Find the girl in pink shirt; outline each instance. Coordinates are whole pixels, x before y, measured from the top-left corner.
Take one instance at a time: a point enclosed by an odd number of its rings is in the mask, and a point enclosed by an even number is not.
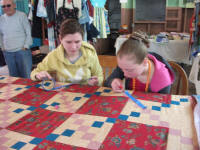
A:
[[[118,65],[111,75],[108,77],[104,84],[104,86],[106,86],[110,87],[116,92],[121,92],[125,89],[138,91],[153,92],[166,93],[170,93],[171,85],[173,83],[174,79],[174,73],[171,67],[162,57],[157,54],[153,53],[147,53],[147,49],[149,45],[149,41],[148,40],[144,35],[137,33],[133,33],[121,46],[118,52],[117,53],[117,59]],[[125,79],[125,84],[123,84],[123,79]]]

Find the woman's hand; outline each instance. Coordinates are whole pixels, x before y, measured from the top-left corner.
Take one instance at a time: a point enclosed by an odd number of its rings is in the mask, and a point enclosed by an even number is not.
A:
[[[96,76],[92,76],[92,77],[88,79],[88,85],[93,86],[98,85],[98,77]]]
[[[113,90],[113,91],[118,92],[123,92],[124,91],[123,82],[121,79],[117,78],[116,78],[112,81],[111,86]]]
[[[45,78],[52,79],[51,75],[46,71],[42,71],[40,72],[35,75],[36,79],[41,80],[43,80]]]

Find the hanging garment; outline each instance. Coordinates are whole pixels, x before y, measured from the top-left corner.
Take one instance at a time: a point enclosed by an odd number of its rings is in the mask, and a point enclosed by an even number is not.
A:
[[[32,21],[33,20],[33,16],[32,12],[33,12],[31,3],[29,3],[29,8],[28,19]]]
[[[49,27],[48,30],[48,36],[49,50],[51,51],[55,49],[56,47],[55,42],[54,29],[53,27]]]
[[[37,17],[39,17],[46,18],[47,16],[47,12],[45,7],[44,6],[44,0],[40,0],[38,1],[37,10],[37,14],[36,12]]]
[[[106,0],[90,0],[92,5],[94,6],[92,7],[104,8],[104,6],[106,2]]]
[[[105,20],[106,24],[106,34],[110,34],[110,28],[108,22],[108,10],[104,9]]]
[[[120,29],[121,23],[121,3],[120,5],[119,1],[113,0],[109,0],[108,3],[107,8],[109,13],[109,17],[108,19],[110,20],[108,20],[110,28],[113,32],[114,29],[115,31]]]
[[[88,35],[86,28],[86,24],[82,24],[82,27],[84,31],[83,37],[83,41],[86,41],[87,43],[87,33]]]
[[[29,4],[29,0],[17,0],[16,3],[16,9],[23,12],[27,14],[29,13],[29,9],[28,4]]]
[[[87,4],[86,0],[82,0],[82,5],[81,14],[82,14],[80,18],[79,17],[79,22],[80,24],[84,24],[90,22],[90,18]]]
[[[77,19],[78,21],[78,15],[79,9],[76,7],[74,7],[73,0],[72,0],[72,4],[73,8],[72,9],[66,8],[65,7],[65,0],[63,2],[63,6],[59,8],[57,17],[56,18],[56,26],[57,34],[59,34],[60,25],[63,24],[61,23],[67,19]]]
[[[87,0],[87,3],[89,12],[89,16],[93,17],[94,15],[94,8],[91,3],[90,0]]]
[[[34,6],[33,13],[31,14],[33,14],[32,29],[32,37],[42,38],[42,18],[36,16],[37,8],[38,0],[35,0],[34,2]]]
[[[64,2],[64,0],[57,0],[57,10],[56,8],[58,14],[58,9],[63,6],[63,1],[64,3],[65,8],[73,9],[72,3],[70,2],[69,4],[68,0]],[[73,4],[75,8],[76,6],[80,11],[82,6],[81,5],[81,0],[73,0]],[[78,17],[82,16],[81,15],[81,11],[78,12]]]
[[[93,38],[96,38],[99,34],[99,32],[93,24],[94,23],[89,24],[88,22],[86,25],[87,35],[87,39],[88,41],[92,41],[93,43]]]
[[[48,20],[49,18],[49,23],[50,23],[54,22],[55,24],[56,12],[55,6],[56,6],[55,0],[51,1],[53,0],[45,0],[45,4],[44,4],[46,8],[47,12]]]
[[[94,25],[100,33],[101,34],[97,37],[100,38],[107,38],[106,27],[108,23],[106,19],[105,13],[106,9],[104,8],[99,8],[95,7],[94,10]]]
[[[49,50],[51,51],[55,49],[56,48],[55,41],[55,37],[54,28],[52,25],[50,28],[49,26],[47,30],[48,32],[48,40]],[[48,25],[49,22],[49,21],[50,20],[46,19]]]

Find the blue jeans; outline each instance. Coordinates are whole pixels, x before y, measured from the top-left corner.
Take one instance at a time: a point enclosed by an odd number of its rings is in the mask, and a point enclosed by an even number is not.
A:
[[[17,77],[26,78],[30,78],[30,75],[32,67],[32,55],[30,49],[28,50],[21,50],[14,52],[9,52],[3,51],[3,52],[5,59],[6,63],[8,66],[8,68],[10,76]]]

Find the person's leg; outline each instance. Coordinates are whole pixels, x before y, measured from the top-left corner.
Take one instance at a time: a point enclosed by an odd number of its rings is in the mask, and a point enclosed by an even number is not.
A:
[[[25,78],[30,78],[30,75],[32,67],[32,55],[30,50],[21,50],[16,52],[18,53],[16,54],[17,58],[16,63],[17,61],[17,67],[20,74],[20,77]]]
[[[4,55],[3,57],[3,53],[0,47],[0,66],[2,66],[6,65]]]
[[[15,77],[19,77],[19,73],[17,69],[16,62],[16,58],[15,53],[17,52],[9,52],[3,51],[4,56],[6,63],[8,67],[9,73],[9,75]]]

